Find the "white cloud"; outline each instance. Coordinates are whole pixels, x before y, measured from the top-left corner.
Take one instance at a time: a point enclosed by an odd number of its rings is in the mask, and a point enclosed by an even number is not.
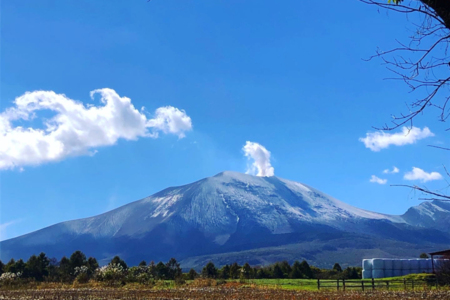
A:
[[[372,175],[370,181],[371,182],[375,183],[382,184],[382,185],[387,183],[387,179],[382,179],[374,175]]]
[[[400,170],[396,167],[394,165],[392,171],[388,169],[386,169],[382,172],[385,174],[392,174],[399,173]]]
[[[428,173],[421,169],[416,167],[413,167],[412,171],[405,173],[404,178],[406,180],[419,180],[422,182],[424,182],[443,179],[442,175],[438,172],[434,172]]]
[[[246,173],[258,176],[274,176],[274,169],[271,165],[270,160],[271,153],[263,146],[257,143],[247,141],[243,148],[246,158],[254,160],[252,164],[247,169]]]
[[[401,146],[414,143],[419,140],[428,137],[434,136],[427,126],[422,129],[413,126],[410,130],[404,126],[401,132],[393,133],[386,133],[382,131],[375,132],[371,132],[367,133],[365,138],[358,139],[365,144],[365,146],[373,151],[377,152],[383,149],[387,148],[391,145]]]
[[[93,155],[97,151],[93,148],[114,145],[118,139],[136,140],[140,137],[148,137],[157,138],[160,132],[176,135],[180,138],[184,137],[185,132],[192,129],[191,118],[182,110],[171,106],[161,107],[156,110],[154,118],[148,119],[142,108],[139,112],[127,97],[120,97],[113,89],[103,88],[91,92],[91,97],[98,93],[101,97],[101,106],[87,105],[51,91],[40,91],[28,92],[14,100],[14,106],[7,109],[0,114],[0,170],[18,168],[29,165],[37,165],[48,162],[61,160],[69,156],[86,155]],[[14,126],[12,122],[19,122],[30,121],[36,118],[36,112],[41,110],[52,111],[55,115],[49,119],[43,119],[44,129],[30,127]]]
[[[155,114],[155,118],[148,120],[148,126],[161,131],[166,134],[169,133],[177,135],[181,138],[185,137],[184,132],[192,129],[192,125],[190,117],[183,111],[171,106],[167,106],[165,107],[161,107],[157,109]]]

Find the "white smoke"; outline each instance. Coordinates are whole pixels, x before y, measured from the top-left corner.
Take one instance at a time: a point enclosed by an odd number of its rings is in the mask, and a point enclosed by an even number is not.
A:
[[[249,174],[265,177],[274,176],[274,169],[271,165],[270,160],[271,153],[263,146],[257,143],[247,141],[243,148],[245,155],[249,160],[253,160],[252,164],[248,166],[246,173]]]

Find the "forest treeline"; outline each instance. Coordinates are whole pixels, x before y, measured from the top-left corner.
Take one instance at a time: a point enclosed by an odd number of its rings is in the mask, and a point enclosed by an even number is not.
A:
[[[100,267],[95,257],[87,257],[80,251],[75,251],[69,258],[64,257],[60,260],[53,258],[48,258],[45,253],[31,256],[26,262],[22,259],[16,260],[12,259],[5,264],[0,260],[0,285],[9,285],[15,282],[25,282],[29,281],[71,283],[71,282],[86,283],[90,280],[109,283],[120,283],[124,284],[133,282],[145,284],[160,280],[174,280],[180,282],[187,280],[193,280],[199,277],[215,279],[260,279],[269,278],[280,279],[284,278],[301,279],[311,279],[315,278],[326,279],[356,279],[361,278],[361,268],[350,268],[342,269],[337,262],[332,269],[320,269],[309,265],[304,259],[302,262],[296,261],[291,265],[286,261],[278,262],[268,266],[251,266],[247,262],[243,265],[235,263],[217,268],[213,262],[209,262],[198,272],[192,269],[184,273],[176,259],[172,258],[166,263],[160,262],[156,263],[143,261],[136,266],[129,267],[124,260],[116,255],[107,265]]]

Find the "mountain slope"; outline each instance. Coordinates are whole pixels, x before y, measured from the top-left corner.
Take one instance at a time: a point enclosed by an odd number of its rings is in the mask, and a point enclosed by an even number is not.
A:
[[[433,226],[437,223],[448,224],[448,215],[441,216],[437,208],[418,215],[415,211],[425,212],[425,209],[414,208],[402,216],[393,216],[366,211],[346,204],[308,186],[276,177],[257,177],[234,172],[224,172],[184,186],[168,188],[151,196],[97,216],[57,224],[23,236],[0,243],[0,259],[6,260],[12,257],[24,258],[41,251],[58,258],[79,249],[90,255],[106,261],[118,253],[132,264],[144,259],[163,260],[173,257],[184,259],[195,256],[232,252],[291,244],[344,239],[351,235],[370,236],[379,240],[400,241],[407,243],[432,245],[450,242],[448,233],[440,230],[442,226]],[[433,215],[433,222],[426,218]]]
[[[439,201],[435,201],[429,202],[424,202],[417,206],[411,207],[402,217],[405,221],[416,226],[428,228],[432,228],[437,229],[444,231],[448,231],[450,226],[450,202]]]

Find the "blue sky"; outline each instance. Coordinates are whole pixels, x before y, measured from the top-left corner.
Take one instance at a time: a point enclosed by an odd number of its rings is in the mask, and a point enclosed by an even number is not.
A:
[[[92,216],[152,194],[166,187],[189,183],[225,170],[246,172],[253,154],[242,150],[248,140],[263,146],[270,152],[270,162],[276,176],[308,184],[340,200],[361,208],[391,214],[401,214],[417,203],[419,194],[389,184],[419,184],[433,189],[446,188],[446,181],[434,173],[444,174],[447,153],[426,146],[430,144],[446,146],[445,125],[437,121],[438,112],[430,110],[415,121],[416,135],[402,138],[401,129],[388,133],[397,135],[386,138],[389,146],[371,150],[359,139],[390,120],[390,115],[405,111],[405,104],[421,94],[411,94],[403,83],[383,79],[392,76],[378,60],[364,61],[378,49],[395,48],[395,39],[406,40],[413,27],[405,17],[381,11],[356,1],[264,1],[218,0],[86,1],[1,1],[1,114],[9,120],[10,132],[1,132],[4,145],[9,137],[10,148],[0,148],[1,181],[0,200],[0,240],[24,234],[58,222]],[[62,136],[67,151],[53,155],[50,150],[32,154],[17,149],[26,147],[29,139],[11,139],[11,130],[46,130],[45,122],[59,116],[70,125],[75,115],[84,121],[77,133],[87,139],[80,144],[71,136]],[[125,108],[105,110],[86,122],[90,106],[100,107],[115,101]],[[28,121],[18,117],[25,110],[13,101],[20,96],[24,102],[41,101],[37,108],[25,111]],[[98,126],[97,120],[103,120],[98,139],[90,135],[92,126]],[[77,104],[78,114],[68,114],[67,107]],[[384,170],[396,166],[399,173],[383,174]],[[90,91],[106,88],[101,91],[91,99]],[[373,175],[379,178],[383,184],[369,181]],[[126,111],[123,118],[116,118],[115,113]],[[63,108],[58,106],[65,98],[68,106]],[[42,90],[46,93],[23,94]],[[404,175],[418,167],[414,174]]]

